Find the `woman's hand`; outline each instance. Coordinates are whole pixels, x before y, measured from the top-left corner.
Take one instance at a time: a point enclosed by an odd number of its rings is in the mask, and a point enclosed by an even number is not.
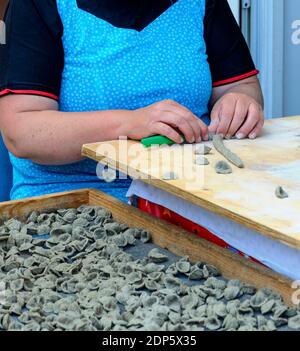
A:
[[[163,135],[179,144],[183,142],[182,135],[183,135],[188,143],[193,143],[208,139],[208,129],[206,125],[188,109],[174,101],[170,100],[165,100],[143,108],[132,111],[130,124],[131,126],[127,136],[133,139],[139,140],[154,135]]]
[[[263,110],[260,104],[253,98],[245,94],[239,93],[227,93],[214,105],[211,115],[211,124],[208,130],[212,133],[220,134],[227,138],[235,136],[239,139],[243,139],[247,137],[254,140],[262,131],[264,123],[264,119]]]
[[[243,139],[247,137],[254,139],[260,135],[262,131],[264,123],[263,102],[263,98],[259,82],[256,77],[252,77],[239,82],[233,83],[229,85],[218,87],[213,89],[211,120],[211,123],[209,127],[209,132],[213,134],[222,134],[226,139],[235,136],[239,139]]]

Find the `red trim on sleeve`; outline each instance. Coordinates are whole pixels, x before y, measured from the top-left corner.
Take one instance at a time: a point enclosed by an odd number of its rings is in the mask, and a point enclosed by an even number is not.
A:
[[[245,74],[241,75],[231,78],[221,81],[215,82],[213,83],[213,87],[216,87],[228,84],[242,80],[258,74],[259,74],[259,72],[258,70],[254,70]]]
[[[37,95],[47,97],[55,100],[59,100],[59,97],[53,94],[45,92],[33,90],[18,90],[6,89],[2,91],[0,91],[0,97],[11,93],[16,94],[24,94]]]

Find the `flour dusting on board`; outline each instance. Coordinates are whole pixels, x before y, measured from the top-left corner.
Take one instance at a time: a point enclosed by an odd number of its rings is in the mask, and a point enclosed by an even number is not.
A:
[[[278,166],[270,167],[267,171],[270,175],[275,176],[282,179],[286,179],[287,181],[291,181],[296,182],[300,185],[300,160],[296,160],[296,161],[288,163],[288,164]]]

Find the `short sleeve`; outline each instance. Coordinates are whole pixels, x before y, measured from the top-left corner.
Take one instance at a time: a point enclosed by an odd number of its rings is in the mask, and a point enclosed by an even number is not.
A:
[[[12,93],[41,95],[58,100],[59,96],[61,83],[61,78],[64,62],[64,56],[62,42],[62,24],[57,9],[56,0],[10,0],[8,8],[4,19],[6,34],[5,44],[0,45],[0,96]]]
[[[259,72],[255,67],[249,49],[241,31],[233,15],[227,0],[206,0],[205,33],[205,38],[207,49],[208,60],[210,65],[214,87],[232,83],[258,74]]]

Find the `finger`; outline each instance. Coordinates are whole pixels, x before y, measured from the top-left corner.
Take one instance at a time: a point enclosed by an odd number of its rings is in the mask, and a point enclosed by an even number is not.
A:
[[[181,116],[188,121],[188,122],[191,126],[193,130],[194,136],[194,141],[192,142],[197,142],[202,138],[201,134],[202,132],[198,122],[199,118],[190,111],[190,110],[174,101],[170,100],[165,101],[166,105],[163,108],[164,111],[173,113]]]
[[[164,111],[160,117],[160,121],[180,130],[184,136],[187,142],[192,143],[196,142],[195,141],[194,131],[190,123],[184,118],[180,115],[173,113],[165,111]]]
[[[238,100],[236,104],[235,109],[234,116],[229,127],[228,131],[226,135],[226,138],[230,139],[231,137],[235,135],[246,119],[247,118],[248,110],[249,105],[245,104],[242,100]]]
[[[175,101],[171,100],[166,100],[166,107],[173,109],[171,108],[179,109],[186,117],[187,118],[191,119],[192,118],[197,118],[197,116],[193,114],[193,112],[186,107],[180,104]]]
[[[227,98],[223,101],[221,109],[219,113],[220,122],[218,127],[217,130],[217,134],[219,134],[225,136],[227,135],[229,128],[234,116],[235,108],[237,101],[236,99]]]
[[[216,134],[219,126],[220,120],[219,116],[220,112],[220,105],[218,105],[216,104],[212,110],[211,115],[211,122],[208,128],[209,133],[214,134]]]
[[[173,100],[166,100],[165,102],[166,104],[165,109],[171,112],[178,113],[189,121],[194,132],[195,142],[200,142],[203,140],[208,140],[208,128],[205,123],[189,110],[189,109]]]
[[[194,119],[188,122],[191,126],[194,132],[194,137],[195,141],[193,142],[200,143],[203,139],[203,132],[202,130],[203,128],[201,123],[203,123],[200,119],[196,118],[198,119]]]
[[[183,142],[182,138],[179,133],[175,131],[172,127],[164,123],[160,122],[156,122],[153,127],[153,133],[165,136],[173,141],[178,144],[180,144]]]
[[[263,128],[264,124],[264,120],[262,120],[264,119],[260,120],[253,130],[250,132],[249,137],[251,139],[255,139],[259,136],[261,135]]]
[[[201,132],[201,137],[199,141],[199,142],[203,141],[207,141],[209,138],[209,133],[208,126],[200,119],[198,119],[197,122],[199,125]]]
[[[257,105],[252,103],[249,107],[248,111],[248,115],[244,123],[238,131],[236,135],[238,139],[243,139],[249,136],[250,133],[255,127],[261,118],[261,111]]]

